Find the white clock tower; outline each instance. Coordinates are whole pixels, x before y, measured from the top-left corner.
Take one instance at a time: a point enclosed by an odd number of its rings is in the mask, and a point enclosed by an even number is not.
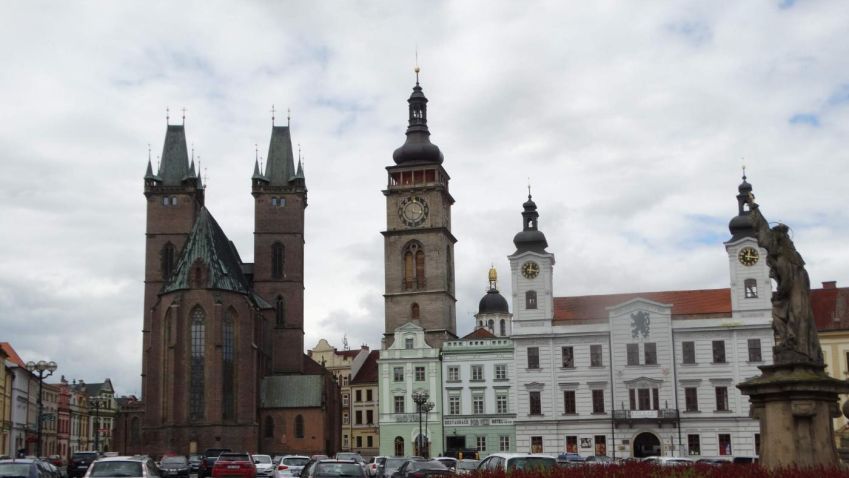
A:
[[[545,251],[548,245],[544,233],[538,229],[538,214],[536,205],[529,193],[528,201],[523,204],[523,230],[514,237],[516,251],[508,257],[511,267],[514,334],[523,327],[527,330],[539,326],[549,326],[553,317],[553,266],[555,262],[554,254]]]

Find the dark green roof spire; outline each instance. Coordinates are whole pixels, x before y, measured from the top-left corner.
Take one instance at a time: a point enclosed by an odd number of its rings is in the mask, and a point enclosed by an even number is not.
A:
[[[186,143],[185,130],[183,125],[168,125],[158,174],[163,184],[169,186],[180,185],[189,172],[189,161]]]
[[[291,179],[295,178],[296,172],[294,165],[292,145],[290,134],[290,130],[288,126],[273,126],[269,149],[266,164],[264,178],[273,186],[287,186]]]

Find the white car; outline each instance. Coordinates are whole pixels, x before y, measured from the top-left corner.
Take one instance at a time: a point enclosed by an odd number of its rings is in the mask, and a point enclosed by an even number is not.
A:
[[[273,475],[274,471],[274,465],[271,456],[267,455],[252,455],[252,458],[256,467],[256,477],[265,477],[269,478]]]
[[[286,478],[299,477],[305,464],[310,461],[310,457],[299,455],[284,455],[280,460],[275,469],[273,474],[274,478]]]
[[[370,459],[368,463],[368,475],[372,477],[376,476],[378,467],[386,460],[387,456],[375,456]]]
[[[649,463],[660,466],[692,466],[695,462],[694,460],[686,457],[655,456],[651,456],[643,459],[642,462]]]

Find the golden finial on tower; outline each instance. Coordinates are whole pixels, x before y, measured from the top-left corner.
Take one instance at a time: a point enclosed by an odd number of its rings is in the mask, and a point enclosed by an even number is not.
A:
[[[497,272],[493,264],[489,270],[488,277],[490,285],[490,289],[494,289],[496,288],[497,278]]]

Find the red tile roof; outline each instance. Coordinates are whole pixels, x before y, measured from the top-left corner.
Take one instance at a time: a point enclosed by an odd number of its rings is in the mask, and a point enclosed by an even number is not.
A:
[[[718,289],[652,292],[566,297],[554,297],[554,322],[593,321],[607,321],[609,314],[607,308],[623,303],[636,298],[641,298],[665,304],[672,304],[672,318],[703,318],[707,316],[728,316],[731,312],[731,305],[730,288]]]
[[[463,340],[476,339],[485,339],[498,338],[485,328],[481,327],[476,329],[462,338]]]
[[[361,366],[356,376],[349,383],[354,384],[377,383],[378,379],[378,365],[377,361],[379,358],[379,350],[375,350],[370,352],[366,359]]]
[[[0,342],[0,347],[4,351],[11,361],[20,367],[26,368],[25,362],[21,358],[14,349],[9,342]]]

